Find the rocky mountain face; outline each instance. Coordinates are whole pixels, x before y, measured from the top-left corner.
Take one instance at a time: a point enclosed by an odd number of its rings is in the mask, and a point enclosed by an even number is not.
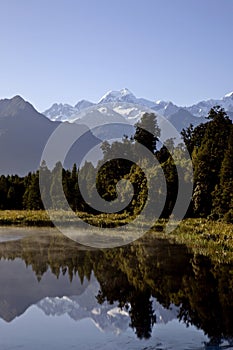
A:
[[[0,100],[0,146],[1,150],[0,157],[0,174],[13,174],[24,175],[30,171],[34,171],[38,169],[41,162],[41,159],[44,148],[50,136],[61,122],[52,121],[42,114],[36,111],[34,107],[29,103],[25,101],[19,96],[16,96],[11,99]],[[99,140],[89,131],[88,127],[81,124],[73,124],[65,123],[64,128],[70,128],[74,132],[80,133],[80,129],[84,135],[81,140],[74,144],[65,162],[67,167],[71,167],[74,162],[79,163],[90,147],[99,143]]]

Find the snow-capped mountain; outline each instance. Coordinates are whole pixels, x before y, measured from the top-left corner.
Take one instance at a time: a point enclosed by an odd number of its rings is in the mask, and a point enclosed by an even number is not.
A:
[[[218,105],[222,107],[228,112],[230,117],[233,115],[233,92],[226,94],[222,99],[212,99],[200,102],[191,106],[181,107],[176,105],[170,101],[152,101],[142,98],[137,98],[129,89],[125,88],[119,91],[108,91],[96,104],[85,100],[78,102],[74,107],[67,104],[55,104],[49,109],[44,112],[44,113],[49,119],[54,120],[74,122],[79,122],[78,120],[90,127],[95,126],[101,120],[112,122],[112,118],[115,118],[116,123],[120,122],[122,116],[129,124],[134,125],[147,110],[157,113],[171,121],[172,123],[179,131],[183,128],[187,127],[191,123],[195,125],[195,126],[204,121],[211,107]]]
[[[110,91],[105,94],[99,101],[98,104],[102,104],[112,102],[122,102],[137,103],[137,99],[131,91],[130,91],[126,88],[125,88],[118,91]]]
[[[78,321],[87,318],[91,319],[97,328],[104,332],[109,332],[119,334],[125,331],[129,327],[130,321],[129,310],[119,308],[117,302],[111,305],[106,302],[100,305],[97,301],[96,296],[99,290],[99,283],[92,277],[88,286],[81,295],[58,297],[47,297],[36,304],[46,315],[57,316],[61,316],[65,314],[69,315],[73,320]],[[153,308],[156,316],[156,323],[166,323],[174,319],[176,319],[180,309],[172,304],[169,309],[164,308],[154,297],[152,301]]]
[[[213,106],[218,105],[222,107],[227,111],[233,112],[233,92],[226,94],[223,98],[219,99],[212,99],[204,101],[202,101],[194,105],[184,108],[187,110],[194,116],[199,117],[205,117],[208,113],[208,112]]]
[[[102,104],[100,105],[96,105],[90,108],[85,109],[78,114],[78,118],[73,121],[77,124],[85,124],[91,131],[95,136],[102,140],[111,139],[122,138],[123,134],[129,135],[133,135],[134,129],[132,125],[124,117],[108,104]]]
[[[156,106],[152,106],[152,109],[156,111],[158,113],[165,117],[168,117],[172,115],[178,111],[181,108],[177,106],[170,101],[166,102],[164,101],[160,101],[160,100],[156,102]]]
[[[93,128],[97,126],[102,125],[109,123],[125,123],[125,119],[121,114],[116,112],[113,107],[112,109],[108,104],[106,105],[97,105],[91,108],[85,109],[85,111],[81,111],[78,116],[78,118],[73,120],[73,122],[86,125],[90,128]]]
[[[69,120],[72,116],[72,115],[77,113],[77,111],[76,107],[72,107],[71,105],[67,104],[58,103],[54,103],[48,110],[44,111],[44,113],[43,114],[51,120],[54,121],[65,121]]]
[[[97,304],[96,296],[99,290],[99,284],[92,276],[92,278],[88,286],[82,295],[67,296],[51,298],[47,297],[36,304],[46,315],[59,316],[66,314],[75,321],[78,321],[87,318],[91,319],[97,328],[104,332],[109,332],[118,334],[126,330],[129,325],[129,315],[128,311],[119,308],[116,303],[110,305],[106,302],[101,305]]]
[[[159,110],[165,108],[168,103],[164,103],[163,105],[141,98],[136,98],[135,95],[126,88],[119,91],[110,91],[105,94],[96,104],[85,100],[80,101],[74,106],[67,104],[58,103],[53,104],[50,108],[43,112],[43,114],[53,121],[66,121],[73,122],[80,118],[84,115],[79,113],[93,106],[100,106],[108,104],[111,104],[113,111],[119,114],[118,119],[122,116],[126,118],[137,120],[141,117],[141,111],[140,107],[153,108]],[[125,108],[124,104],[131,104],[135,106],[129,108]]]

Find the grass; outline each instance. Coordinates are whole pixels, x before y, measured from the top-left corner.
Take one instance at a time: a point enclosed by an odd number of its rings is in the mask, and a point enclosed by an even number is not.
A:
[[[3,226],[9,225],[32,226],[52,226],[52,224],[48,215],[46,211],[40,210],[36,211],[30,210],[1,210],[0,213],[0,225]]]
[[[190,248],[195,254],[200,254],[210,256],[213,260],[221,262],[228,262],[233,261],[233,225],[227,223],[209,220],[200,218],[201,219],[187,219],[183,220],[175,230],[170,233],[158,232],[158,230],[152,230],[152,234],[156,236],[168,239],[172,242],[175,242],[180,244],[184,244]]]
[[[166,233],[164,229],[166,225],[166,220],[160,220],[150,231],[148,235],[166,239],[168,239],[173,242],[184,244],[197,254],[202,254],[210,256],[216,260],[221,261],[233,261],[233,225],[221,222],[212,221],[205,219],[187,219],[182,221],[176,229],[170,233]],[[46,211],[41,210],[37,211],[24,210],[20,211],[12,210],[0,211],[0,225],[3,226],[11,225],[18,226],[26,226],[49,227],[54,226],[49,217]],[[113,227],[126,224],[130,221],[127,214],[106,214],[92,215],[82,212],[77,213],[78,217],[92,225],[99,227]],[[68,212],[62,211],[53,211],[52,214],[56,221],[56,222],[60,223],[68,222],[72,224],[73,217]]]
[[[16,225],[17,226],[27,226],[50,227],[54,226],[48,214],[45,210],[0,210],[0,226]],[[100,227],[114,227],[119,225],[123,225],[127,224],[129,220],[127,214],[106,214],[92,215],[82,212],[78,212],[80,213],[76,213],[77,217],[93,225]],[[58,210],[59,211],[51,211],[50,213],[53,218],[56,222],[63,223],[72,223],[74,220],[73,212]]]

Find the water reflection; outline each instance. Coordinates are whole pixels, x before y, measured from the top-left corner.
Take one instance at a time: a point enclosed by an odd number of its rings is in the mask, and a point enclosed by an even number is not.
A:
[[[55,317],[65,315],[76,321],[91,319],[95,326],[102,331],[117,334],[133,330],[137,338],[144,341],[152,337],[159,324],[165,324],[168,330],[179,321],[192,329],[192,325],[203,331],[208,337],[202,347],[208,349],[216,349],[231,346],[233,337],[233,266],[229,264],[217,264],[209,258],[198,255],[194,255],[183,245],[171,244],[167,241],[148,237],[130,245],[115,249],[97,250],[88,250],[67,238],[52,231],[46,231],[27,236],[19,240],[0,243],[0,281],[1,285],[0,294],[0,317],[7,322],[12,322],[17,317],[24,314],[26,310],[34,305],[46,315]],[[164,348],[161,344],[148,349]]]

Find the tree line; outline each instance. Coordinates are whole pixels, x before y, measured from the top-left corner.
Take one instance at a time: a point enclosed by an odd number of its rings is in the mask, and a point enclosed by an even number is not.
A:
[[[145,113],[142,118],[135,126],[135,134],[129,138],[126,134],[121,142],[117,141],[110,144],[106,141],[102,143],[103,159],[97,164],[100,168],[97,175],[93,163],[87,162],[79,169],[75,163],[72,169],[66,169],[58,162],[53,170],[49,170],[43,161],[38,171],[29,173],[22,178],[16,175],[0,176],[0,209],[31,209],[36,210],[43,209],[39,185],[39,175],[40,171],[46,172],[46,177],[50,185],[48,195],[51,199],[51,208],[62,209],[62,201],[56,191],[58,173],[62,172],[62,183],[64,192],[68,202],[74,211],[82,211],[94,214],[99,212],[92,208],[91,203],[95,199],[96,193],[93,189],[96,187],[100,196],[105,199],[108,206],[120,195],[123,201],[130,188],[130,182],[133,186],[134,194],[128,206],[123,211],[131,215],[137,215],[144,207],[148,197],[148,182],[153,188],[154,194],[152,199],[153,215],[157,213],[155,209],[160,207],[161,203],[165,203],[162,212],[157,211],[159,216],[165,218],[170,217],[177,198],[178,188],[178,176],[177,169],[182,169],[184,189],[191,184],[193,170],[194,176],[194,182],[192,200],[187,212],[187,217],[209,217],[215,219],[223,219],[233,222],[233,124],[223,109],[217,106],[209,111],[206,122],[194,128],[192,124],[181,132],[183,142],[177,145],[173,139],[169,139],[161,146],[158,141],[161,133],[155,114]],[[145,146],[153,155],[158,162],[154,164],[150,164],[138,144]],[[116,184],[123,179],[128,180],[123,191],[119,195]],[[80,181],[86,189],[90,202],[84,200],[80,191]],[[189,162],[184,144],[187,148],[192,160],[192,169]],[[147,167],[147,174],[142,170]],[[165,183],[160,179],[165,178]]]

